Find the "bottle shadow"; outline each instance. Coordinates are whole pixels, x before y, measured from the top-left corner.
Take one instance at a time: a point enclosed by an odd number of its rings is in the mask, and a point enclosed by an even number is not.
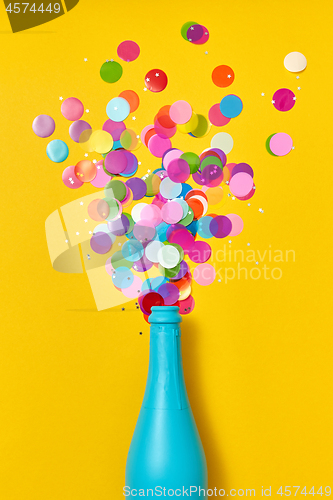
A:
[[[191,406],[205,452],[208,470],[208,483],[210,488],[222,488],[226,489],[227,480],[224,468],[223,457],[223,453],[221,449],[221,443],[218,442],[214,433],[210,415],[207,409],[207,392],[202,382],[198,368],[199,364],[200,348],[199,335],[201,334],[198,330],[194,321],[188,315],[181,325],[182,333],[182,348],[184,372],[186,386]]]

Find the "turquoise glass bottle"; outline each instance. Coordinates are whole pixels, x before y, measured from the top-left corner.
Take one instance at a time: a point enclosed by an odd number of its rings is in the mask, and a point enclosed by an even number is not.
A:
[[[174,306],[153,306],[149,320],[151,324],[150,333],[150,354],[148,376],[142,405],[128,454],[126,467],[125,496],[138,494],[140,490],[153,490],[155,496],[160,496],[172,489],[179,498],[188,497],[191,488],[191,498],[199,498],[199,488],[207,490],[207,468],[205,455],[187,395],[183,371],[181,348],[181,337],[179,308]]]

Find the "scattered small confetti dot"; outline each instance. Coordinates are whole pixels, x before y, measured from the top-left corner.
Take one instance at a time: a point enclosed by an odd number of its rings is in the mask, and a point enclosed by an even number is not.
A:
[[[62,102],[63,98],[62,95],[61,97],[60,95],[59,100],[61,100]]]
[[[301,90],[301,87],[298,87],[298,90]]]
[[[248,206],[251,206],[251,203],[248,203]]]
[[[85,204],[81,201],[80,204],[81,205]]]
[[[247,246],[250,246],[250,243],[247,243]]]
[[[86,113],[89,113],[91,111],[88,109],[86,109]]]
[[[139,332],[140,335],[142,335],[142,332]]]
[[[76,235],[79,235],[81,233],[77,232],[76,231]]]
[[[68,243],[68,240],[66,238],[65,243]]]
[[[84,156],[87,157],[88,157],[88,153],[85,153]]]
[[[261,96],[265,96],[265,93],[261,93]]]

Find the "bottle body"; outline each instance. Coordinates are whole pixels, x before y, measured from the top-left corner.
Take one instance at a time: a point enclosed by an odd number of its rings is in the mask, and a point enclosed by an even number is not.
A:
[[[173,490],[178,497],[187,497],[191,487],[191,498],[199,498],[199,487],[207,490],[207,468],[205,455],[187,395],[183,372],[181,349],[181,333],[179,325],[181,318],[176,307],[164,307],[152,307],[153,311],[150,317],[151,325],[149,369],[144,399],[129,450],[126,467],[126,486],[128,492],[135,490],[139,496],[139,490],[153,490],[154,494],[164,491]]]

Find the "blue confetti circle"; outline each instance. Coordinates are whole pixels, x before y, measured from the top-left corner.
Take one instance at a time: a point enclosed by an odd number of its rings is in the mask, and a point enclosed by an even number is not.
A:
[[[106,108],[106,112],[108,117],[115,122],[120,122],[126,119],[128,116],[130,112],[130,106],[127,100],[121,97],[116,97],[112,99],[111,99],[107,105]]]
[[[243,104],[241,100],[238,96],[231,94],[226,96],[221,100],[220,105],[220,110],[223,115],[227,118],[233,118],[239,115],[241,112],[243,108]]]
[[[137,241],[138,240],[135,240],[131,241],[127,241],[124,243],[121,251],[125,259],[131,262],[134,262],[139,260],[143,257],[144,253],[144,248],[141,242]]]
[[[126,288],[130,287],[134,280],[134,276],[131,270],[125,267],[121,266],[116,269],[112,275],[112,280],[114,285],[118,288]]]
[[[60,163],[66,160],[69,154],[69,149],[67,145],[64,141],[60,140],[53,140],[48,143],[46,150],[47,155],[50,160],[56,163]]]

